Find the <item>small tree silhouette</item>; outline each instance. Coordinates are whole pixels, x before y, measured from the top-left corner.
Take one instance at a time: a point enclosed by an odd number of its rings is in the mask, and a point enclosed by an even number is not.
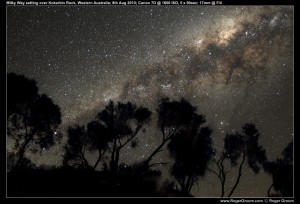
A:
[[[9,73],[7,76],[7,118],[8,118],[13,114],[19,113],[20,114],[27,110],[31,109],[31,105],[37,96],[38,94],[38,88],[35,80],[30,80],[24,76],[22,75],[18,75],[14,73]]]
[[[33,152],[37,152],[40,149],[48,149],[54,144],[55,140],[59,140],[62,136],[55,132],[61,121],[61,117],[60,108],[56,105],[53,102],[47,95],[43,94],[42,95],[38,94],[38,88],[36,85],[36,81],[28,79],[24,76],[11,73],[7,76],[8,85],[7,94],[7,105],[8,103],[7,118],[8,122],[7,127],[7,134],[15,140],[15,148],[17,152],[17,158],[14,167],[18,168],[22,166],[27,148]]]
[[[213,155],[213,150],[212,145],[211,134],[212,130],[207,127],[200,127],[200,126],[204,120],[202,117],[197,117],[196,121],[191,121],[191,125],[174,136],[168,145],[170,151],[172,156],[176,160],[172,167],[171,173],[179,184],[182,195],[187,196],[189,195],[192,187],[198,180],[200,176],[204,176],[207,168],[208,163]]]
[[[144,125],[150,121],[151,112],[146,108],[142,107],[138,107],[130,102],[124,103],[119,103],[115,105],[111,100],[102,112],[97,114],[95,121],[98,125],[102,124],[105,129],[101,131],[104,131],[108,138],[108,149],[111,153],[109,167],[111,172],[117,172],[119,163],[120,153],[121,149],[131,141],[133,147],[137,145],[136,137],[139,132]]]
[[[12,152],[7,152],[7,171],[10,171],[14,169],[16,162],[17,157],[16,153]],[[31,160],[25,157],[24,157],[21,162],[22,162],[19,166],[19,170],[20,168],[29,169],[33,169],[38,167],[34,164],[34,162],[33,164]]]
[[[137,107],[131,103],[118,103],[116,106],[111,100],[103,111],[99,112],[94,120],[89,123],[86,128],[85,126],[80,126],[70,127],[68,130],[68,138],[67,145],[64,146],[65,151],[63,163],[64,165],[71,166],[78,168],[89,168],[95,170],[100,161],[104,160],[104,157],[108,150],[110,153],[110,159],[109,170],[112,172],[117,172],[119,164],[120,150],[131,141],[133,147],[137,146],[136,136],[143,126],[145,124],[149,122],[151,113],[148,109],[141,107]],[[92,152],[98,151],[98,156],[93,165],[87,160],[86,155],[87,151]]]
[[[243,134],[238,133],[232,134],[227,134],[224,140],[224,150],[221,154],[220,158],[218,160],[214,159],[213,162],[217,167],[217,171],[210,170],[217,175],[220,181],[221,185],[221,197],[225,196],[225,186],[226,182],[227,174],[228,173],[225,168],[224,163],[225,160],[229,160],[232,166],[238,166],[237,178],[233,186],[229,190],[228,197],[232,197],[231,196],[239,184],[242,173],[243,166],[246,160],[248,165],[256,174],[259,173],[260,168],[258,164],[264,165],[266,158],[265,151],[260,144],[259,146],[258,140],[260,135],[256,128],[254,124],[245,124],[243,127]],[[239,164],[238,161],[241,157],[241,161]]]
[[[212,154],[211,142],[210,138],[211,130],[208,128],[199,128],[205,121],[204,117],[196,113],[197,109],[190,104],[190,103],[183,99],[179,101],[170,101],[169,98],[162,98],[157,109],[158,115],[158,119],[157,126],[161,133],[162,138],[161,142],[143,163],[143,171],[147,171],[148,168],[157,164],[163,164],[161,163],[154,163],[150,164],[151,161],[156,154],[162,151],[166,143],[169,142],[168,146],[172,156],[176,159],[171,171],[172,175],[174,176],[180,187],[181,194],[187,196],[195,182],[197,181],[199,176],[203,176],[205,172],[207,162],[208,162]]]
[[[74,127],[69,127],[67,133],[68,131],[68,138],[67,143],[64,147],[65,152],[63,160],[63,165],[66,166],[71,166],[77,168],[89,168],[90,166],[85,156],[85,150],[87,145],[88,145],[87,141],[87,136],[86,131],[84,126],[78,126],[78,125]]]
[[[71,166],[76,168],[87,169],[91,169],[95,170],[98,165],[100,161],[104,159],[104,156],[107,149],[107,144],[109,140],[109,136],[107,135],[106,128],[102,124],[95,122],[97,121],[92,121],[87,125],[87,129],[83,126],[76,125],[75,127],[69,127],[68,132],[68,138],[67,143],[64,147],[65,152],[63,162],[63,166]],[[98,155],[96,161],[92,164],[87,160],[86,155],[87,151],[93,152],[97,151]]]
[[[167,142],[168,142],[177,134],[182,130],[189,126],[190,123],[197,117],[199,121],[203,120],[202,116],[195,113],[197,109],[185,100],[181,99],[180,101],[170,101],[169,98],[164,98],[159,102],[159,106],[157,110],[158,114],[158,119],[157,126],[161,133],[162,139],[160,144],[149,156],[144,162],[145,169],[151,166],[156,165],[154,164],[149,165],[151,161],[156,154],[162,151],[162,149]]]
[[[291,141],[287,146],[282,153],[283,158],[279,158],[275,161],[266,163],[265,168],[266,172],[272,175],[273,182],[268,190],[268,196],[275,196],[292,197],[293,195],[293,141]],[[272,188],[278,193],[272,195],[271,192]]]

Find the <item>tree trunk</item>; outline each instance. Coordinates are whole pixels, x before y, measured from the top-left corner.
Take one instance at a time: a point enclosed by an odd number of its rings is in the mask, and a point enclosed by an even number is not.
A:
[[[113,149],[111,155],[110,168],[110,172],[115,172],[115,159],[116,149],[116,145],[117,139],[115,138],[113,146]]]
[[[84,168],[90,168],[89,162],[87,161],[84,155],[84,152],[80,152],[83,163]]]
[[[226,175],[223,163],[225,159],[225,156],[223,156],[223,157],[220,164],[221,166],[221,173],[220,171],[221,175],[221,186],[222,184],[221,189],[221,197],[224,197],[225,191],[225,187]]]
[[[99,154],[97,159],[93,167],[93,170],[95,170],[99,163],[102,159],[103,155],[103,154],[99,149]]]
[[[120,149],[118,148],[117,147],[116,152],[114,164],[115,170],[114,168],[115,172],[118,172],[118,168],[120,153]]]
[[[241,175],[242,175],[242,167],[245,161],[246,155],[246,151],[244,151],[243,156],[242,162],[241,163],[239,167],[238,177],[236,182],[234,186],[231,190],[228,196],[229,197],[230,197],[236,188],[239,183]]]
[[[191,184],[191,178],[189,175],[185,185],[185,194],[188,195],[190,191],[191,187],[190,188]]]
[[[167,139],[163,140],[163,141],[155,150],[147,159],[144,163],[146,165],[144,166],[149,166],[149,164],[152,159],[161,149],[164,145],[169,139]]]
[[[24,158],[25,150],[27,146],[31,140],[30,137],[28,137],[23,144],[21,148],[18,152],[18,159],[16,163],[15,167],[18,168],[21,166],[22,162],[22,161]]]
[[[270,193],[273,186],[273,183],[272,183],[268,190],[268,197],[272,196],[271,195]]]

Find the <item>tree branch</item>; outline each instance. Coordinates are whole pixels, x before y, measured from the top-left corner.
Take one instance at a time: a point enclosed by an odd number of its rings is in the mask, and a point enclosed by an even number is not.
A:
[[[242,175],[242,167],[245,161],[246,155],[246,150],[244,150],[243,154],[243,158],[241,163],[239,167],[238,177],[235,184],[231,190],[228,196],[229,197],[230,197],[236,188],[239,183],[241,175]]]
[[[220,168],[221,166],[220,172],[221,188],[221,197],[223,197],[225,193],[225,187],[226,175],[225,168],[223,164],[224,160],[225,160],[225,156],[223,154],[220,164]]]
[[[268,197],[272,196],[270,194],[270,192],[271,190],[274,184],[275,183],[272,183],[269,188],[268,191]]]
[[[98,150],[99,154],[97,159],[93,167],[93,170],[95,170],[99,162],[103,159],[105,151],[101,152],[101,150]]]
[[[142,127],[142,123],[139,123],[135,130],[135,131],[131,136],[130,138],[126,140],[123,144],[119,146],[119,150],[120,149],[125,146],[125,145],[131,141],[132,141],[132,138],[133,140],[141,128]]]

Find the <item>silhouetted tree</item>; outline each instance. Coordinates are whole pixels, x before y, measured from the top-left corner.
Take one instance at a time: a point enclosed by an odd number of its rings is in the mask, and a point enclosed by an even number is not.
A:
[[[150,168],[150,167],[160,163],[156,163],[150,164],[151,161],[156,154],[163,150],[163,148],[167,142],[169,142],[168,147],[175,161],[171,171],[172,174],[180,186],[180,191],[176,191],[181,195],[188,196],[191,189],[194,184],[198,179],[198,177],[204,175],[207,165],[213,153],[210,135],[211,135],[211,131],[208,127],[201,128],[201,125],[206,121],[202,115],[196,113],[197,109],[190,104],[190,103],[183,99],[179,101],[171,101],[167,98],[165,98],[160,101],[158,109],[158,120],[157,125],[161,133],[162,138],[161,142],[143,163],[141,171],[145,171]]]
[[[7,171],[11,171],[13,168],[16,162],[16,154],[13,152],[8,152],[7,150]]]
[[[18,158],[16,153],[12,152],[7,152],[7,171],[15,170],[14,169],[15,165]],[[28,158],[24,157],[21,161],[21,163],[18,168],[19,169],[34,169],[38,167]]]
[[[101,124],[94,121],[88,124],[86,130],[85,126],[81,126],[69,127],[68,132],[68,138],[67,143],[64,147],[65,152],[63,162],[63,166],[71,166],[77,168],[87,169],[91,169],[95,170],[98,165],[100,161],[104,159],[104,156],[107,149],[109,140],[109,136],[105,127]],[[93,153],[97,151],[97,157],[96,161],[91,164],[86,157],[86,153],[91,152]]]
[[[146,108],[142,107],[138,107],[130,102],[124,103],[119,103],[115,105],[111,100],[102,112],[97,114],[97,116],[94,122],[95,124],[97,123],[99,127],[104,127],[105,130],[98,131],[101,132],[105,132],[108,138],[108,149],[110,153],[110,160],[109,167],[111,172],[117,172],[119,163],[120,153],[121,149],[126,145],[131,142],[133,147],[136,146],[136,137],[139,132],[144,125],[150,121],[151,112]]]
[[[177,134],[182,130],[188,127],[192,121],[196,119],[200,121],[203,120],[203,116],[196,114],[196,107],[193,107],[190,103],[183,99],[179,101],[170,101],[169,98],[163,98],[160,102],[157,111],[158,115],[158,119],[157,126],[161,133],[162,138],[161,142],[153,152],[149,156],[144,162],[145,169],[149,167],[155,165],[150,163],[154,156],[161,151],[165,144],[168,142]]]
[[[273,182],[268,190],[268,196],[292,197],[293,195],[293,141],[291,141],[287,146],[282,153],[283,158],[279,158],[275,161],[266,163],[265,168],[266,172],[272,175]],[[274,195],[271,194],[271,193],[272,188],[278,193]]]
[[[17,113],[21,114],[25,111],[23,110],[27,110],[31,109],[32,104],[37,96],[38,94],[38,88],[35,80],[31,80],[22,75],[18,75],[14,73],[9,73],[7,76],[7,118],[9,118],[13,113]]]
[[[102,161],[105,157],[105,153],[107,152],[108,148],[108,144],[110,140],[110,137],[109,132],[105,126],[97,121],[91,121],[87,126],[87,130],[89,146],[89,150],[93,152],[97,151],[98,156],[95,163],[94,164],[93,169],[95,169],[101,160]]]
[[[87,134],[84,126],[77,126],[73,127],[69,127],[67,131],[68,133],[68,138],[67,143],[64,147],[65,152],[63,158],[63,165],[66,166],[71,166],[77,168],[89,168],[90,166],[85,156],[85,151],[87,147],[86,146],[88,145]]]
[[[217,167],[217,171],[210,170],[217,175],[221,183],[221,197],[225,196],[225,188],[227,176],[227,172],[224,164],[225,160],[229,160],[232,166],[238,166],[237,178],[233,186],[229,190],[228,197],[230,197],[233,193],[237,187],[240,181],[242,175],[242,171],[244,164],[246,160],[248,165],[256,174],[259,173],[260,168],[258,164],[262,165],[266,162],[266,158],[265,151],[261,145],[259,145],[258,140],[260,135],[256,128],[254,124],[245,124],[243,127],[243,134],[238,133],[232,134],[227,134],[224,140],[224,150],[221,154],[219,159],[213,161]],[[240,164],[238,162],[241,157]]]
[[[213,150],[212,145],[211,134],[212,130],[207,127],[200,127],[205,121],[201,115],[196,115],[190,123],[188,127],[178,132],[172,139],[168,145],[171,155],[175,160],[175,162],[172,167],[171,173],[176,180],[180,187],[181,195],[187,196],[189,195],[192,187],[198,180],[200,176],[204,176],[207,168],[208,163],[213,155]]]
[[[15,139],[15,148],[17,152],[17,157],[15,167],[20,167],[24,162],[25,157],[24,155],[28,147],[32,152],[36,152],[40,149],[49,149],[55,142],[61,138],[61,135],[55,131],[61,122],[61,117],[60,108],[56,105],[53,102],[46,94],[38,94],[38,88],[34,80],[30,80],[23,76],[10,73],[7,77],[7,81],[8,85],[7,90],[7,100],[8,104],[7,117],[8,122],[7,127],[8,136]]]

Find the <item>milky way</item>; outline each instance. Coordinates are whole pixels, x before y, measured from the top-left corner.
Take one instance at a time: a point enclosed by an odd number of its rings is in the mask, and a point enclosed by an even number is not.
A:
[[[153,111],[152,123],[148,126],[145,134],[140,135],[140,145],[137,150],[123,152],[121,160],[128,163],[145,158],[158,143],[160,138],[154,127],[156,118],[155,112],[159,99],[166,97],[173,99],[185,98],[205,116],[207,125],[213,129],[213,140],[217,149],[222,145],[222,140],[228,131],[241,131],[242,125],[248,122],[254,123],[261,134],[260,142],[266,148],[268,158],[274,160],[293,137],[293,6],[228,6],[224,7],[188,6],[137,6],[133,7],[109,6],[102,7],[94,6],[56,6],[42,7],[7,7],[7,71],[21,74],[36,80],[40,92],[48,94],[61,108],[63,118],[61,130],[75,123],[85,124],[94,118],[97,111],[101,110],[109,101],[130,101],[147,107]],[[236,196],[265,196],[266,190],[271,182],[271,177],[263,175],[256,176],[247,168],[241,186],[237,191]],[[62,152],[61,145],[57,145],[41,156],[33,156],[38,164],[60,165]],[[219,196],[218,190],[208,184],[208,188],[194,188],[195,196]],[[209,174],[201,182],[207,183],[216,182]],[[167,155],[163,154],[155,159],[166,159]]]

